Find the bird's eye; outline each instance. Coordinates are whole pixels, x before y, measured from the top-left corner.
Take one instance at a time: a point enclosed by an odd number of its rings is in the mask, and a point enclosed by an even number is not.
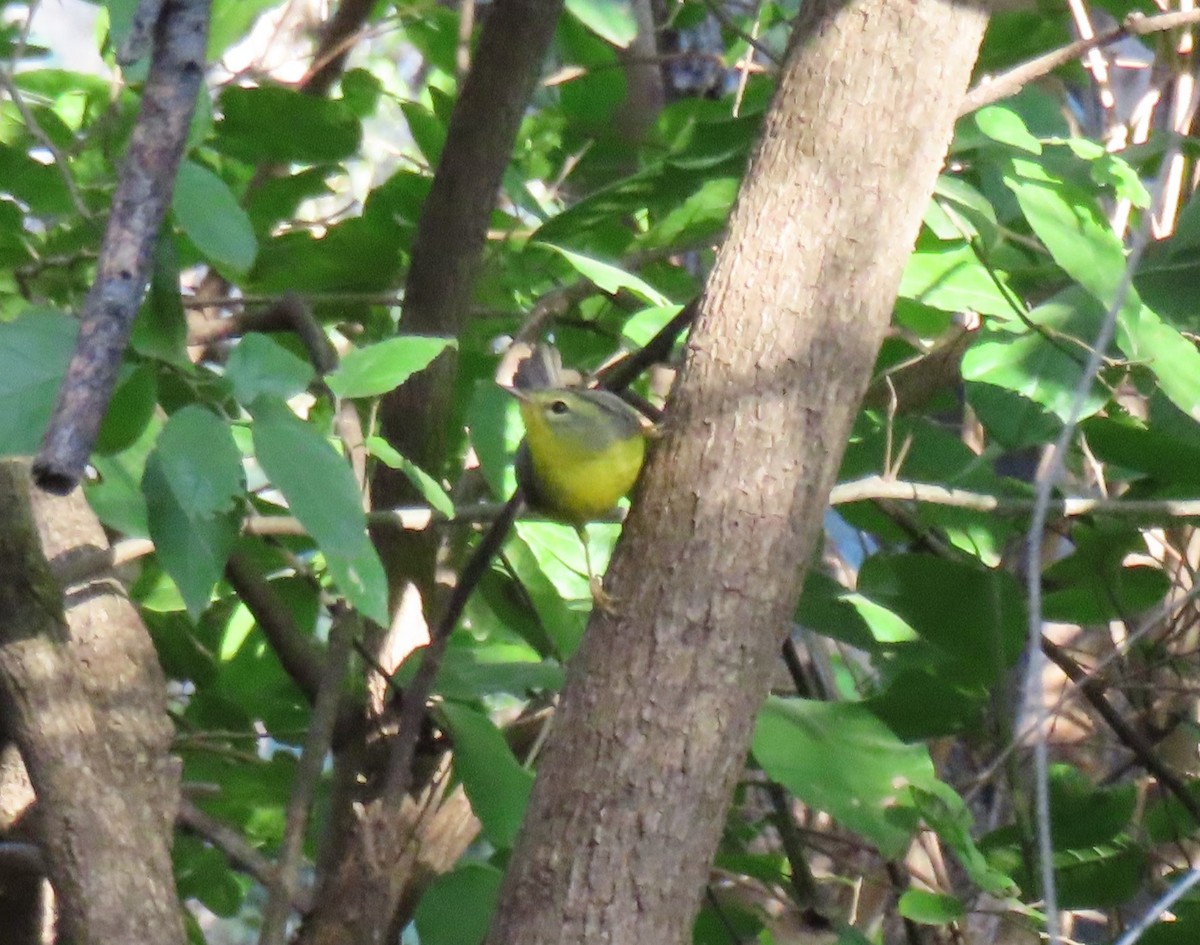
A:
[[[563,400],[556,400],[551,403],[549,408],[551,412],[557,415],[563,415],[569,411],[569,405]]]

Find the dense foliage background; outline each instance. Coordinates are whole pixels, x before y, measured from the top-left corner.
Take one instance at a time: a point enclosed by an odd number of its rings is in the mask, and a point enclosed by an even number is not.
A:
[[[695,936],[700,943],[799,941],[820,933],[851,941],[1035,942],[1042,909],[1031,746],[1048,741],[1054,885],[1076,941],[1110,941],[1193,862],[1200,803],[1196,719],[1195,501],[1200,481],[1200,356],[1196,344],[1200,246],[1193,125],[1198,98],[1193,40],[1186,28],[1122,37],[964,113],[896,301],[894,325],[845,460],[821,560],[809,575],[774,697],[765,704]],[[508,168],[467,327],[453,338],[411,334],[399,314],[411,243],[470,53],[461,25],[488,7],[377,3],[331,96],[299,91],[322,19],[320,4],[214,0],[207,94],[201,96],[149,289],[93,461],[86,497],[127,560],[122,569],[168,673],[187,798],[269,860],[278,854],[312,699],[245,588],[268,588],[307,647],[320,653],[338,600],[403,640],[413,629],[390,613],[401,595],[371,540],[403,528],[436,534],[444,574],[453,574],[511,484],[517,417],[495,382],[509,340],[553,339],[568,367],[588,373],[649,340],[700,291],[767,105],[796,3],[670,3],[647,56],[632,8],[614,0],[570,0]],[[80,70],[59,45],[64,24],[51,4],[1,4],[0,206],[0,452],[26,455],[37,448],[65,369],[145,71],[114,67],[133,3],[98,5],[96,68]],[[472,597],[437,678],[434,723],[480,826],[462,857],[422,892],[406,941],[466,945],[481,939],[531,783],[542,710],[552,702],[591,605],[576,536],[562,525],[521,521]],[[265,894],[242,855],[193,816],[175,841],[177,879],[197,943],[252,941]],[[993,76],[1135,13],[1163,13],[1153,2],[1045,2],[994,14],[976,73]],[[378,400],[452,348],[458,361],[452,409],[433,419],[449,447],[448,461],[423,469],[378,435]],[[1035,481],[1058,461],[1066,468],[1032,567],[1042,573],[1039,629],[1051,667],[1028,674],[1028,531]],[[1200,937],[1200,899],[1185,898],[1141,940],[1164,945]],[[382,633],[368,634],[350,686],[364,700],[387,701],[376,665]],[[338,800],[327,776],[308,833],[304,875],[311,878]],[[413,496],[400,510],[363,501],[379,465],[406,476]],[[661,68],[667,98],[657,110],[630,107],[630,76],[647,61]],[[1117,318],[1096,382],[1077,389],[1109,309]],[[592,526],[593,551],[603,560],[620,526]],[[659,404],[670,382],[665,368],[638,383]],[[1081,426],[1057,458],[1050,446],[1076,418]]]

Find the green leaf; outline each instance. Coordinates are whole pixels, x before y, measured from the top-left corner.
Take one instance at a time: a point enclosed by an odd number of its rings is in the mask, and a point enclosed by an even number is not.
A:
[[[216,147],[223,152],[251,163],[317,163],[340,160],[354,155],[361,144],[361,124],[345,103],[274,86],[251,88],[228,85],[219,98],[219,109],[223,117],[216,125]]]
[[[970,669],[978,683],[997,681],[1022,652],[1025,638],[1024,600],[1020,587],[1010,574],[928,555],[912,554],[876,554],[867,559],[859,573],[858,592],[895,612],[920,635]]]
[[[1200,420],[1200,353],[1195,344],[1146,306],[1140,305],[1132,310],[1123,309],[1118,319],[1117,342],[1129,359],[1146,363],[1154,374],[1164,394],[1181,410],[1194,420]]]
[[[717,177],[703,182],[698,190],[672,209],[641,238],[640,244],[647,249],[672,246],[685,247],[713,238],[723,230],[726,224],[741,181],[735,177]]]
[[[557,692],[563,684],[564,672],[562,665],[553,660],[540,659],[536,651],[526,643],[504,643],[488,640],[485,644],[475,647],[449,647],[439,670],[436,689],[443,698],[467,701],[503,693],[524,697],[533,692]],[[473,620],[472,629],[477,630],[478,626]]]
[[[848,590],[826,575],[814,569],[806,578],[796,616],[797,622],[807,629],[846,643],[868,652],[877,651],[881,643],[899,643],[917,639],[916,633],[897,615],[860,594]]]
[[[753,755],[768,776],[784,785],[799,799],[829,815],[876,844],[885,856],[897,856],[906,848],[917,825],[910,786],[931,789],[937,780],[926,748],[904,744],[863,705],[770,697],[759,712],[753,740]]]
[[[1138,941],[1138,945],[1191,945],[1200,939],[1200,902],[1193,891],[1186,895],[1170,908],[1174,920],[1165,916],[1154,926],[1147,930]],[[1164,887],[1172,888],[1179,882],[1187,878],[1187,874],[1179,871],[1172,871],[1161,877],[1161,881]]]
[[[236,198],[222,179],[206,168],[185,160],[179,168],[172,205],[174,216],[183,231],[202,254],[219,268],[231,270],[235,274],[245,274],[254,263],[257,252],[257,241],[249,218]]]
[[[947,661],[926,642],[901,648],[896,669],[890,672],[886,690],[863,701],[865,705],[902,739],[909,742],[968,732],[977,726],[988,698],[988,688],[978,681],[977,675]]]
[[[337,587],[364,615],[380,624],[387,625],[387,584],[383,566],[367,534],[361,497],[349,465],[313,427],[299,419],[282,402],[260,395],[250,408],[255,420],[252,431],[256,457],[273,485],[284,495],[291,510],[323,552],[330,573]]]
[[[423,895],[415,912],[414,921],[422,945],[479,945],[483,940],[498,899],[502,874],[500,870],[486,864],[468,864],[435,879]]]
[[[1061,567],[1069,558],[1050,567],[1045,574],[1047,586],[1054,589],[1045,594],[1043,611],[1045,619],[1065,623],[1090,624],[1099,623],[1146,611],[1165,598],[1171,587],[1171,579],[1161,568],[1147,565],[1124,567],[1118,562],[1107,562],[1083,573],[1067,577]]]
[[[454,745],[453,764],[486,836],[498,848],[507,849],[512,846],[520,829],[533,781],[533,775],[519,764],[499,730],[484,714],[447,701],[440,709],[449,726]]]
[[[672,302],[643,280],[613,265],[550,243],[540,242],[537,245],[550,249],[561,255],[578,273],[588,279],[605,292],[612,293],[625,289],[639,296],[652,305],[667,306]]]
[[[1009,163],[1003,178],[1006,185],[1014,194],[1030,226],[1060,267],[1105,305],[1112,304],[1125,267],[1124,248],[1089,192],[1075,184],[1052,175],[1039,164],[1025,159],[1013,159]]]
[[[3,182],[4,193],[10,194],[29,207],[32,213],[50,216],[75,213],[68,191],[58,168],[34,159],[22,150],[0,143],[0,178]]]
[[[943,925],[962,919],[966,914],[963,904],[957,897],[923,890],[910,888],[901,895],[898,904],[898,910],[903,917],[922,924],[933,925]]]
[[[1152,844],[1178,843],[1193,835],[1200,825],[1174,794],[1156,798],[1148,803],[1143,822],[1147,838]],[[1200,803],[1200,780],[1185,781],[1186,792],[1192,799],[1194,803]]]
[[[433,509],[449,520],[455,518],[455,509],[453,501],[440,483],[418,466],[402,455],[381,437],[372,435],[366,438],[365,444],[369,453],[390,467],[403,473]]]
[[[1023,120],[1014,110],[1004,105],[990,105],[978,110],[973,116],[976,125],[985,136],[1000,144],[1004,144],[1016,149],[1034,154],[1042,154],[1042,146],[1038,139],[1030,133]]]
[[[245,335],[232,350],[227,361],[225,375],[232,385],[234,395],[239,402],[248,406],[260,395],[269,395],[287,400],[306,389],[316,374],[310,362],[297,356],[286,348],[261,333],[252,332]]]
[[[626,48],[637,37],[638,25],[631,4],[622,0],[566,0],[566,10],[595,34],[618,48]]]
[[[622,336],[633,345],[640,347],[646,345],[673,318],[682,310],[683,306],[678,305],[648,307],[632,315],[626,320],[622,329]]]
[[[985,246],[992,246],[998,239],[998,224],[995,208],[980,192],[962,179],[942,173],[935,184],[934,198],[926,212],[925,223],[941,241],[957,242],[967,237],[981,239]]]
[[[1101,908],[1114,908],[1127,902],[1143,888],[1148,869],[1147,854],[1144,848],[1126,845],[1122,846],[1106,846],[1060,854],[1055,859],[1055,872],[1060,906],[1065,909]]]
[[[556,656],[565,659],[575,652],[582,638],[591,604],[591,597],[586,578],[581,577],[576,567],[563,565],[556,552],[564,552],[568,542],[573,541],[578,555],[578,566],[582,567],[582,550],[577,536],[567,527],[549,523],[519,522],[514,530],[514,535],[505,545],[504,554],[526,593],[539,621],[551,639]]]
[[[8,409],[0,410],[0,455],[21,455],[35,452],[48,424],[75,342],[78,325],[75,320],[60,312],[49,309],[30,309],[14,321],[0,324],[0,403],[10,405]],[[12,405],[19,405],[21,409],[12,409]]]
[[[109,454],[119,452],[129,447],[140,437],[150,422],[157,404],[157,385],[154,370],[148,365],[132,367],[127,365],[122,371],[120,379],[111,399],[98,435],[95,449],[97,453]]]
[[[384,90],[383,82],[364,67],[347,70],[341,77],[340,84],[342,99],[355,115],[361,119],[373,115]]]
[[[1112,419],[1095,417],[1081,425],[1090,447],[1098,458],[1125,468],[1141,472],[1165,482],[1200,488],[1200,446],[1164,432],[1159,427],[1145,428],[1140,423],[1127,419]]]
[[[951,312],[972,311],[1006,320],[1014,318],[1013,304],[996,284],[1005,285],[1009,279],[1003,272],[989,273],[970,247],[961,243],[944,243],[922,240],[917,249],[910,257],[901,280],[899,296],[933,308]]]
[[[1087,776],[1068,764],[1055,764],[1050,771],[1050,807],[1052,815],[1051,836],[1056,850],[1095,847],[1113,840],[1131,822],[1137,801],[1135,785],[1127,784],[1108,789],[1095,787]]]
[[[447,135],[447,128],[436,114],[416,101],[401,103],[401,110],[405,117],[409,131],[429,166],[434,168],[440,159]]]
[[[148,358],[160,360],[184,370],[190,370],[192,366],[186,354],[187,324],[180,291],[179,264],[174,235],[165,228],[160,234],[155,248],[150,288],[146,300],[135,319],[130,340],[131,349]]]
[[[84,489],[90,506],[104,525],[128,537],[149,537],[148,511],[141,485],[148,459],[155,448],[164,422],[153,415],[150,422],[137,440],[122,452],[107,456],[98,454],[91,458],[98,475],[97,481],[85,482]]]
[[[456,347],[456,343],[452,338],[419,336],[399,336],[349,352],[342,360],[338,368],[326,377],[327,384],[337,396],[349,398],[377,396],[395,389],[416,373],[424,369],[448,347]]]
[[[1127,267],[1124,248],[1089,192],[1046,171],[1041,165],[1022,159],[1013,159],[1003,180],[1015,195],[1028,222],[1058,265],[1104,306],[1111,306],[1116,300]],[[1166,396],[1193,419],[1200,419],[1200,351],[1180,333],[1142,303],[1137,291],[1130,285],[1118,315],[1116,341],[1129,359],[1149,364]]]
[[[207,608],[211,594],[240,531],[240,515],[234,500],[244,492],[241,458],[227,424],[203,407],[192,405],[172,414],[158,439],[157,447],[147,460],[141,486],[147,502],[149,530],[162,565],[176,583],[193,620]]]
[[[912,793],[922,822],[935,831],[944,844],[952,851],[973,882],[982,890],[995,897],[1011,896],[1016,892],[1015,883],[1011,877],[994,866],[975,842],[972,817],[963,799],[948,784],[938,782],[929,789],[914,787]]]
[[[246,891],[239,882],[237,875],[229,869],[225,855],[214,847],[205,845],[199,838],[183,834],[174,841],[172,852],[175,878],[179,896],[184,900],[195,899],[217,915],[228,918],[236,915],[244,900]]]
[[[1060,423],[1068,419],[1088,355],[1087,351],[1105,314],[1102,306],[1079,287],[1071,287],[1029,312],[1028,320],[1042,331],[983,330],[962,359],[962,377],[968,383],[967,396],[990,433],[1011,450],[1034,444],[1056,435]],[[1108,401],[1108,393],[1095,381],[1083,402],[1080,417],[1088,417],[1099,411]]]

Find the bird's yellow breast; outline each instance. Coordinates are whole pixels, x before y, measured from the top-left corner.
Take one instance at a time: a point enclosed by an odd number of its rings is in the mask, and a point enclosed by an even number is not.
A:
[[[561,449],[559,443],[551,439],[531,451],[542,501],[547,507],[544,511],[571,522],[580,524],[604,515],[631,489],[639,474],[644,459],[645,441],[641,435],[614,441],[598,451],[584,454],[578,450]]]
[[[606,514],[637,480],[645,455],[645,435],[636,411],[608,392],[554,389],[521,394],[521,414],[526,429],[525,458],[518,461],[518,474],[531,507],[547,515],[577,525]]]

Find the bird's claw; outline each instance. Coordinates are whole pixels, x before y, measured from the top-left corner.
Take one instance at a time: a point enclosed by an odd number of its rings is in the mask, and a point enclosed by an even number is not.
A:
[[[610,595],[604,590],[601,577],[597,575],[591,575],[589,583],[594,606],[609,616],[616,615],[619,599]]]

